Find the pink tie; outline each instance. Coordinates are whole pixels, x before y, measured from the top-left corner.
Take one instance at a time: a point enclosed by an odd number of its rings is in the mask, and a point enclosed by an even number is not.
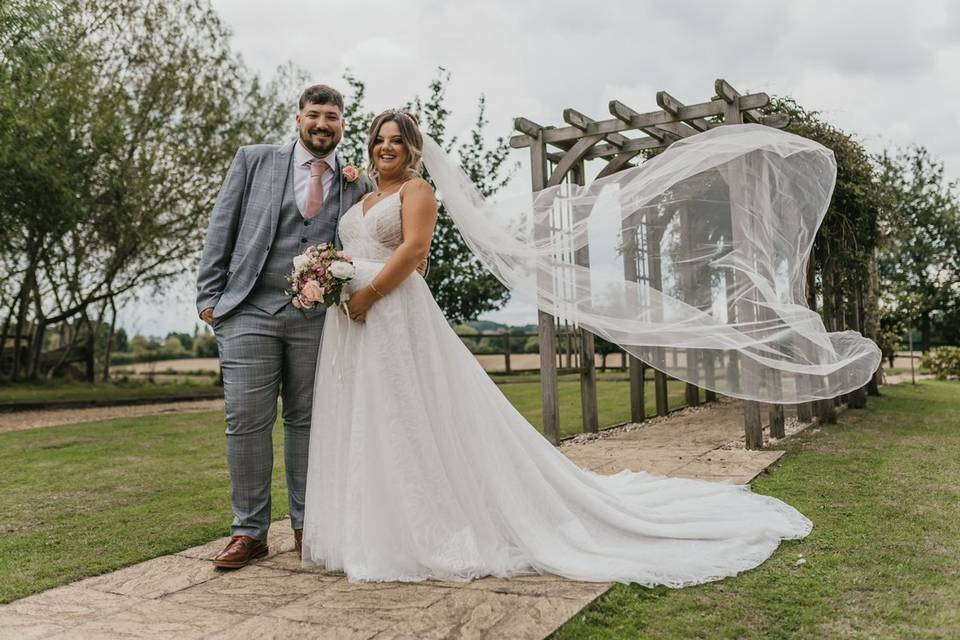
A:
[[[310,160],[310,176],[308,186],[306,202],[304,214],[304,218],[310,219],[318,214],[323,203],[324,195],[322,178],[329,166],[325,161],[318,159]]]

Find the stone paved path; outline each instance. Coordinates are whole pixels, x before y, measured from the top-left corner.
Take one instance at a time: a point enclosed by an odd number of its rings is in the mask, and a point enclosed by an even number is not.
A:
[[[387,640],[439,638],[543,639],[609,589],[612,584],[575,582],[551,575],[505,579],[487,578],[465,584],[430,581],[422,583],[349,583],[342,574],[299,568],[288,520],[272,524],[269,557],[234,572],[219,572],[209,561],[226,544],[227,538],[24,598],[0,607],[0,639],[49,640],[109,638],[258,640],[304,638],[356,640]],[[783,454],[777,451],[749,451],[728,447],[742,437],[742,417],[737,403],[728,401],[603,433],[602,437],[565,443],[561,450],[580,465],[605,474],[626,468],[729,483],[748,483]]]

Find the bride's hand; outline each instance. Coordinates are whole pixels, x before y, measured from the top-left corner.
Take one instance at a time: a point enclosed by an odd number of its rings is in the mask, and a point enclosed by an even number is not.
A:
[[[352,294],[349,300],[348,312],[351,319],[361,323],[365,322],[365,318],[366,314],[378,298],[377,294],[369,287],[365,287]]]

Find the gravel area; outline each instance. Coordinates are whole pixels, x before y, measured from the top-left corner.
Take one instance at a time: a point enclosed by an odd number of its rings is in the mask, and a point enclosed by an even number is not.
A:
[[[100,407],[83,409],[27,411],[6,413],[0,413],[0,433],[63,425],[97,421],[109,419],[175,413],[215,411],[223,411],[224,404],[222,399],[169,403],[162,403],[132,406]]]

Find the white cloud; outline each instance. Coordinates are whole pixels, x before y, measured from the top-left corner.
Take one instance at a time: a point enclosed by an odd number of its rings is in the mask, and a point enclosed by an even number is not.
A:
[[[813,0],[790,4],[752,1],[610,0],[602,2],[503,0],[442,2],[438,0],[331,2],[214,0],[214,5],[234,32],[234,44],[249,65],[266,74],[290,59],[307,69],[312,79],[343,87],[341,76],[347,67],[368,84],[368,106],[374,110],[397,105],[424,91],[440,64],[453,74],[448,97],[454,131],[467,129],[474,118],[477,96],[486,94],[492,135],[508,134],[514,116],[522,115],[545,124],[561,125],[562,108],[572,106],[595,118],[607,117],[607,102],[614,97],[642,111],[655,108],[655,92],[663,88],[685,102],[703,101],[712,96],[714,78],[723,77],[740,89],[791,95],[808,108],[823,111],[835,124],[858,135],[873,152],[891,145],[922,144],[946,162],[948,174],[960,177],[960,4],[944,0],[908,3],[897,0]],[[196,315],[190,304],[180,303],[183,319],[168,312],[155,326],[183,329],[192,326]],[[514,302],[501,316],[520,323],[524,312],[534,322],[533,306]],[[528,188],[529,178],[525,164],[512,188]]]

